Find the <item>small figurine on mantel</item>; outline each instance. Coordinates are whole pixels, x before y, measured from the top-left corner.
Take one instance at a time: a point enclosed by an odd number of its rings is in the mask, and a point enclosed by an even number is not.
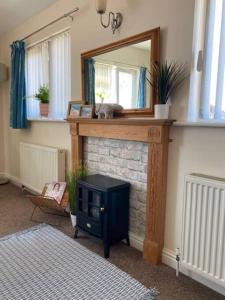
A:
[[[123,110],[123,107],[121,105],[115,104],[105,104],[99,103],[97,104],[96,105],[95,112],[98,117],[98,119],[112,119],[114,117],[114,113],[115,111],[119,111]]]

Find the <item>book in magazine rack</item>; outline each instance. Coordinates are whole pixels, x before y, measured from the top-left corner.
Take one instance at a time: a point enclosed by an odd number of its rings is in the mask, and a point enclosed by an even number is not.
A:
[[[53,198],[45,196],[47,188],[47,184],[46,184],[43,189],[41,195],[29,195],[27,196],[34,205],[34,208],[31,215],[30,219],[31,221],[35,221],[33,218],[35,212],[38,207],[42,212],[49,214],[60,216],[68,216],[69,214],[66,210],[68,203],[69,198],[68,197],[68,193],[69,192],[65,191],[61,201],[60,204]]]

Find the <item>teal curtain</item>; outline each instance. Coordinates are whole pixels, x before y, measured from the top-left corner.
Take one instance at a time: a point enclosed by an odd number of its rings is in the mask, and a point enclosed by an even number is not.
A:
[[[19,129],[26,128],[27,126],[26,100],[25,72],[25,43],[22,41],[16,41],[12,43],[11,48],[11,79],[10,102],[10,125],[12,128]]]
[[[138,108],[145,108],[146,106],[146,73],[147,69],[145,67],[141,67],[140,70],[139,78],[138,91],[138,99],[137,104]]]
[[[89,104],[94,105],[95,105],[95,65],[94,67],[95,62],[94,59],[90,58],[91,59],[85,59],[84,68],[85,68],[84,73],[85,71],[85,99]]]

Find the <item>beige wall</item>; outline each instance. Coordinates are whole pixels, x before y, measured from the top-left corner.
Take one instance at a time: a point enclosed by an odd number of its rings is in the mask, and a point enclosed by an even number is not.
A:
[[[124,22],[120,32],[113,36],[110,30],[104,30],[100,25],[99,16],[95,13],[94,0],[81,0],[77,1],[71,0],[60,0],[54,5],[4,37],[0,42],[4,46],[0,60],[9,65],[9,45],[13,40],[21,38],[25,35],[66,12],[75,6],[80,7],[80,11],[75,18],[72,28],[72,94],[74,99],[79,99],[81,96],[80,53],[125,37],[136,34],[155,27],[161,26],[161,56],[165,59],[177,59],[181,61],[186,61],[190,64],[191,58],[194,0],[110,0],[108,8],[114,11],[121,11],[124,16]],[[171,137],[173,141],[170,146],[169,153],[168,187],[167,200],[165,247],[172,250],[180,246],[181,222],[184,175],[190,172],[196,172],[225,177],[225,163],[224,159],[225,147],[224,129],[212,128],[205,128],[173,127],[171,131]],[[3,118],[5,127],[4,135],[5,153],[5,172],[15,177],[19,177],[19,142],[24,141],[61,147],[70,150],[70,139],[68,125],[63,123],[32,122],[28,130],[13,130],[8,128],[9,108],[9,93],[8,84],[4,84],[2,91],[4,104]],[[180,120],[185,119],[186,115],[188,96],[188,81],[173,99],[172,117]],[[67,26],[68,22],[63,21],[58,27]],[[41,38],[37,35],[36,40]]]
[[[2,84],[0,81],[0,174],[4,172],[4,154],[3,137],[3,131],[4,133],[3,124],[3,105],[4,101],[2,95]],[[2,63],[1,58],[1,54],[2,50],[1,43],[0,44],[0,63]]]
[[[4,172],[4,153],[3,136],[4,131],[3,126],[3,99],[1,93],[1,85],[2,85],[0,82],[0,173]]]
[[[163,58],[171,59],[175,58],[184,61],[190,61],[191,55],[192,26],[193,20],[193,6],[194,0],[131,0],[123,0],[125,1],[113,0],[109,1],[108,9],[115,11],[121,11],[124,16],[124,22],[120,32],[113,35],[111,31],[103,29],[100,24],[100,20],[95,10],[95,1],[89,0],[61,0],[46,10],[34,17],[0,39],[0,43],[3,45],[2,52],[0,59],[8,65],[10,64],[10,55],[9,46],[12,41],[21,38],[68,11],[77,6],[80,8],[80,12],[75,16],[75,21],[71,24],[70,20],[60,22],[56,27],[52,27],[39,35],[36,35],[29,43],[39,40],[50,33],[70,25],[72,26],[72,97],[75,99],[81,99],[81,93],[80,58],[80,53],[111,42],[123,38],[160,26],[162,31],[162,40],[161,45]],[[6,141],[6,171],[12,175],[18,177],[19,175],[18,161],[19,157],[18,153],[19,141],[24,141],[44,143],[51,145],[55,145],[56,139],[51,137],[61,132],[60,146],[70,150],[70,144],[67,140],[68,128],[68,124],[56,123],[41,123],[33,122],[28,130],[13,130],[8,128],[9,89],[8,88],[8,83],[3,85],[4,103],[4,117]],[[180,94],[183,101],[179,101],[179,111],[184,117],[185,113],[184,104],[187,97],[187,83]],[[179,14],[174,15],[174,11],[179,11]]]
[[[197,173],[225,178],[225,161],[224,157],[225,149],[225,128],[209,128],[187,127],[173,127],[171,131],[171,137],[174,142],[170,145],[169,154],[168,182],[167,195],[167,210],[166,214],[165,243],[166,248],[173,250],[177,247],[180,247],[182,218],[183,187],[184,181],[184,175],[191,173]]]

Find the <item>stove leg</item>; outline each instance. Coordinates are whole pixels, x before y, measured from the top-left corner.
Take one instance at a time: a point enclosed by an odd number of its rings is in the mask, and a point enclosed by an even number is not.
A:
[[[130,246],[130,241],[129,236],[128,234],[126,238],[127,246]]]
[[[109,242],[104,242],[104,256],[105,258],[109,258],[110,248],[110,246]]]
[[[78,230],[77,226],[75,226],[74,239],[77,239],[78,237]]]

